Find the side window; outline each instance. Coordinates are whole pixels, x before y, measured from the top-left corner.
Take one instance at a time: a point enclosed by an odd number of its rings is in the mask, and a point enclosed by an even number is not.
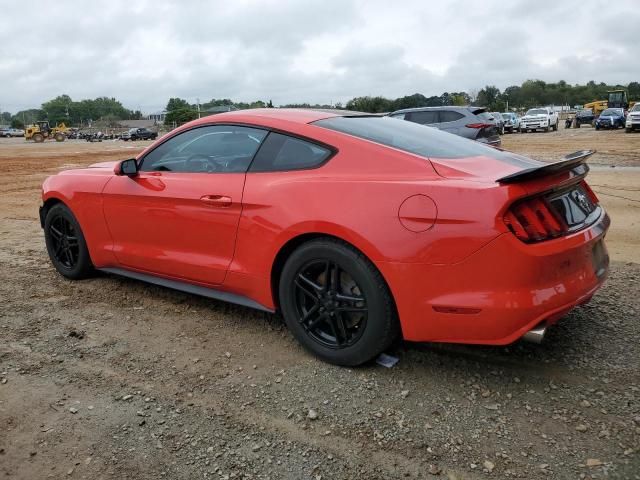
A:
[[[211,173],[222,173],[245,172],[262,141],[267,136],[267,131],[249,127],[216,125],[196,128],[178,134],[160,145],[145,156],[140,167],[140,171],[194,172]]]
[[[303,140],[277,133],[270,132],[257,154],[250,168],[250,172],[263,172],[296,170],[313,168],[322,164],[332,153],[329,149]]]
[[[415,123],[423,124],[431,124],[439,122],[438,117],[438,111],[417,111],[413,112],[409,112],[405,114],[405,119]]]
[[[459,113],[460,112],[450,111],[445,110],[440,112],[440,121],[441,123],[448,122],[452,122],[460,119],[464,117],[464,115]]]
[[[403,113],[399,113],[401,114],[390,115],[391,118],[400,119],[405,119],[405,114]]]

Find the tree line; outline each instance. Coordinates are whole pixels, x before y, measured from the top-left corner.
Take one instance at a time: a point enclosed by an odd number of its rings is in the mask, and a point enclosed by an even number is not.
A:
[[[392,99],[380,96],[364,96],[356,97],[345,103],[344,109],[375,113],[395,111],[400,109],[430,106],[451,106],[476,105],[486,107],[491,111],[524,110],[535,106],[552,105],[562,105],[577,106],[596,100],[606,100],[608,91],[618,89],[627,89],[630,100],[640,100],[640,82],[632,82],[627,85],[598,83],[591,81],[583,85],[577,84],[571,85],[562,80],[555,83],[548,83],[541,80],[528,80],[519,85],[510,86],[501,91],[497,86],[488,85],[479,90],[471,90],[467,92],[445,92],[440,95],[428,97],[419,93]],[[142,112],[127,109],[115,98],[101,97],[74,102],[68,95],[61,95],[42,104],[40,109],[28,109],[12,114],[8,112],[0,112],[0,124],[9,124],[16,129],[40,120],[48,120],[54,124],[61,122],[74,126],[82,126],[98,120],[115,123],[119,120],[138,119],[142,118]],[[230,109],[273,108],[272,101],[235,102],[230,99],[215,99],[199,104],[190,103],[183,98],[170,98],[166,106],[166,124],[180,124],[208,114],[216,107],[226,107]],[[279,106],[285,108],[344,108],[340,103],[332,105],[322,104],[297,103]]]
[[[519,85],[509,86],[502,91],[494,85],[488,85],[478,91],[450,93],[446,92],[438,96],[426,97],[419,93],[394,99],[390,99],[379,96],[366,96],[353,98],[347,102],[346,109],[374,113],[395,111],[399,109],[432,106],[451,106],[474,105],[486,107],[491,111],[524,110],[535,106],[558,105],[567,105],[571,107],[582,105],[597,100],[607,100],[607,91],[619,89],[627,89],[630,100],[640,100],[640,82],[632,82],[627,85],[612,85],[591,81],[584,85],[571,85],[562,80],[556,83],[548,83],[541,80],[528,80]]]
[[[93,99],[87,99],[79,101],[73,101],[69,95],[61,95],[53,99],[43,103],[40,108],[22,110],[12,115],[8,112],[1,112],[0,117],[0,124],[9,124],[14,128],[21,128],[38,121],[47,120],[52,124],[64,123],[68,126],[86,126],[97,120],[113,124],[119,120],[136,119],[142,118],[142,114],[139,110],[134,111],[126,108],[116,98],[100,97]]]

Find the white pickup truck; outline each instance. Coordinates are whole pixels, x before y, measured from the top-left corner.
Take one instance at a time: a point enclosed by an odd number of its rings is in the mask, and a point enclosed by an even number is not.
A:
[[[558,114],[547,107],[537,107],[528,110],[524,116],[520,120],[520,125],[519,129],[521,133],[541,129],[546,132],[547,132],[551,129],[557,132],[559,119]]]

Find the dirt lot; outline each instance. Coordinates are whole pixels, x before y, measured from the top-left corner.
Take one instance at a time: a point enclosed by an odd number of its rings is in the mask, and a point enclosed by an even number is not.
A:
[[[0,474],[15,479],[66,478],[105,479],[285,478],[289,479],[396,478],[478,479],[483,478],[640,478],[640,167],[640,135],[582,129],[543,134],[505,135],[506,148],[550,161],[577,149],[596,148],[590,180],[614,219],[607,243],[613,260],[609,281],[591,303],[574,311],[553,330],[542,346],[519,343],[503,348],[438,345],[400,345],[392,351],[401,361],[391,370],[374,365],[348,370],[323,364],[302,351],[275,316],[107,275],[72,283],[57,275],[49,264],[37,218],[40,185],[45,176],[62,168],[133,156],[143,144],[69,142],[35,145],[16,139],[0,140],[0,409]]]

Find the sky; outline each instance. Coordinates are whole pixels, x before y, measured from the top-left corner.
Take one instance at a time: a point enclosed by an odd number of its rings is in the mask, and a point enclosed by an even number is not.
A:
[[[237,101],[272,100],[275,105],[290,103],[344,103],[355,96],[380,95],[391,98],[418,93],[428,96],[457,91],[476,91],[489,84],[503,88],[531,79],[585,83],[590,80],[621,85],[640,80],[640,0],[543,0],[533,1],[411,0],[263,0],[176,0],[110,0],[106,2],[62,0],[30,0],[29,9],[14,0],[0,0],[0,112],[39,107],[41,103],[63,93],[75,100],[104,96],[117,98],[127,107],[149,113],[162,110],[170,97],[181,97],[192,103],[225,97]]]

